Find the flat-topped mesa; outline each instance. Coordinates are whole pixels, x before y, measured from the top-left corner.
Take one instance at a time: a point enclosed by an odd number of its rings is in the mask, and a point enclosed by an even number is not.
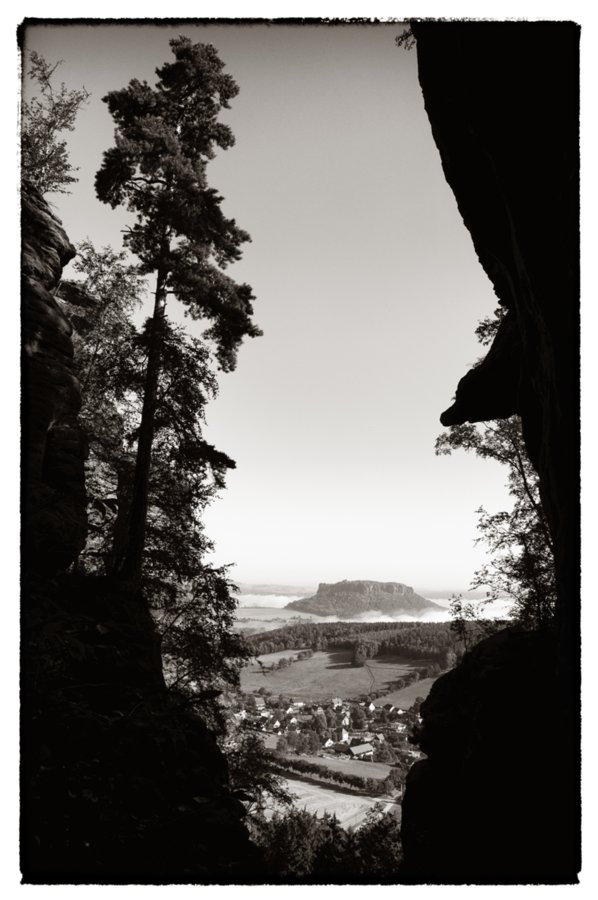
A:
[[[368,580],[349,581],[345,580],[334,584],[319,583],[317,592],[314,596],[300,599],[287,604],[289,608],[324,616],[333,615],[343,619],[364,613],[377,612],[383,614],[408,613],[418,613],[427,608],[437,608],[437,605],[415,593],[412,587],[396,582],[379,582]]]
[[[380,582],[364,580],[352,581],[343,580],[342,582],[331,584],[323,583],[319,583],[317,595],[343,592],[352,593],[376,593],[380,592],[403,595],[408,594],[413,594],[413,588],[402,583],[390,582]]]

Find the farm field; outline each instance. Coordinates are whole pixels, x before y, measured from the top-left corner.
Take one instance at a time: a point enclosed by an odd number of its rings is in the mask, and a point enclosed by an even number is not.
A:
[[[266,667],[276,663],[283,658],[292,659],[290,660],[296,659],[297,655],[304,649],[309,649],[307,648],[301,648],[297,649],[293,649],[283,650],[259,656],[258,658]],[[256,668],[261,671],[259,664]]]
[[[346,827],[357,827],[364,821],[370,809],[377,803],[382,803],[385,812],[392,810],[400,819],[401,806],[395,802],[367,796],[358,796],[304,782],[297,779],[285,779],[289,790],[296,795],[294,806],[321,817],[326,813],[335,814],[341,826]],[[275,810],[271,809],[269,813],[270,817]]]
[[[436,679],[434,678],[424,678],[404,688],[379,697],[373,701],[375,706],[379,707],[383,706],[387,703],[391,703],[404,709],[409,709],[415,702],[418,697],[426,698],[428,695],[432,686]]]
[[[245,692],[252,692],[264,688],[275,694],[282,694],[293,699],[314,700],[323,700],[338,696],[344,699],[354,698],[372,691],[383,691],[392,682],[412,669],[426,664],[426,660],[413,661],[399,657],[390,657],[369,660],[367,666],[355,668],[351,666],[351,650],[316,651],[310,659],[294,662],[290,667],[267,672],[255,661],[241,670],[241,689]],[[298,650],[261,655],[259,659],[265,667],[270,665],[282,656],[297,655]],[[423,680],[417,684],[424,684]]]
[[[261,735],[266,749],[276,750],[279,738],[279,736],[275,734],[266,733]]]
[[[326,757],[302,755],[298,758],[306,762],[317,764],[329,769],[363,777],[384,780],[388,775],[392,767],[383,763],[375,763],[362,760],[345,759],[334,757]]]

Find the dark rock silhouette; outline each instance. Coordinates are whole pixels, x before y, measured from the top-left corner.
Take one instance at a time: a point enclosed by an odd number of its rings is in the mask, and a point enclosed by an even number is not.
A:
[[[570,881],[574,873],[570,865],[576,854],[576,832],[560,814],[566,799],[561,763],[566,742],[554,702],[560,691],[554,663],[555,641],[551,635],[507,629],[477,644],[454,670],[436,681],[420,710],[423,719],[418,743],[429,758],[416,763],[409,772],[403,806],[402,835],[406,862],[401,877],[417,883],[560,883]]]
[[[333,615],[343,618],[374,612],[390,615],[401,612],[417,614],[427,608],[439,608],[438,606],[415,593],[412,588],[400,583],[359,580],[357,581],[343,581],[332,584],[320,583],[316,595],[290,602],[286,608],[324,616]]]
[[[244,807],[229,791],[226,761],[202,719],[178,704],[164,683],[159,642],[143,594],[112,578],[67,574],[84,543],[86,531],[84,467],[85,441],[76,419],[80,403],[79,386],[73,375],[70,328],[52,295],[64,266],[75,251],[39,193],[23,184],[23,489],[22,645],[21,712],[22,744],[21,775],[21,866],[25,883],[241,883],[258,879],[260,857],[243,824]]]
[[[86,439],[76,420],[80,405],[80,393],[73,366],[72,328],[53,296],[61,276],[63,266],[75,256],[75,250],[68,240],[59,222],[36,189],[25,182],[22,192],[22,339],[23,360],[22,373],[23,397],[22,420],[23,448],[23,563],[27,569],[32,563],[37,573],[61,572],[73,561],[84,545],[87,531],[84,465],[86,454]]]
[[[481,263],[507,313],[487,357],[459,381],[454,404],[441,415],[443,425],[521,415],[527,451],[540,477],[541,493],[555,545],[558,600],[555,635],[498,636],[473,652],[456,671],[439,679],[422,709],[422,739],[430,757],[410,775],[404,803],[405,879],[409,881],[494,883],[575,883],[579,869],[579,396],[578,61],[579,27],[573,23],[414,22],[420,83],[443,168]],[[551,780],[545,754],[557,739],[558,775]]]

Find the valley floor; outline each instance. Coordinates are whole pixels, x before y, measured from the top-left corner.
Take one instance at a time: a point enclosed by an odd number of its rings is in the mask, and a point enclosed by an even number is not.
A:
[[[375,706],[381,707],[389,703],[404,709],[410,709],[414,704],[418,697],[425,699],[428,695],[432,686],[437,679],[435,678],[424,678],[401,689],[393,691],[377,698],[374,702]]]
[[[293,804],[300,809],[305,809],[310,813],[322,816],[326,813],[335,814],[341,826],[346,827],[357,827],[362,824],[370,810],[377,804],[383,807],[384,812],[391,811],[400,819],[401,809],[400,804],[390,800],[364,795],[349,794],[339,790],[318,785],[293,778],[285,779],[289,790],[297,797]],[[269,814],[273,815],[276,810],[272,809]]]
[[[347,650],[315,651],[311,658],[298,661],[283,669],[269,668],[277,663],[281,657],[294,658],[299,651],[287,650],[269,654],[264,654],[259,657],[261,665],[254,661],[241,670],[241,687],[244,692],[254,692],[264,688],[274,695],[280,694],[305,701],[323,701],[335,696],[344,697],[355,697],[375,691],[380,692],[387,690],[393,681],[430,662],[426,659],[413,660],[405,657],[393,656],[369,660],[366,666],[352,667],[352,652]],[[413,698],[426,695],[420,691],[415,693]]]

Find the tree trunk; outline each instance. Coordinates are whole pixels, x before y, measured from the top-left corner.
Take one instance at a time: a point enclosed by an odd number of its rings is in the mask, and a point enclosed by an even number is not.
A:
[[[167,293],[165,272],[158,270],[154,311],[150,326],[150,336],[144,395],[129,520],[128,545],[119,572],[120,578],[138,585],[141,581],[143,554],[144,550],[148,502],[148,492],[158,383],[161,363],[162,335]]]
[[[111,575],[119,574],[127,552],[129,537],[129,525],[133,485],[134,470],[135,464],[132,459],[117,463],[117,484],[116,491],[118,507],[116,517],[112,529],[110,544],[106,554],[105,561],[106,572]]]

